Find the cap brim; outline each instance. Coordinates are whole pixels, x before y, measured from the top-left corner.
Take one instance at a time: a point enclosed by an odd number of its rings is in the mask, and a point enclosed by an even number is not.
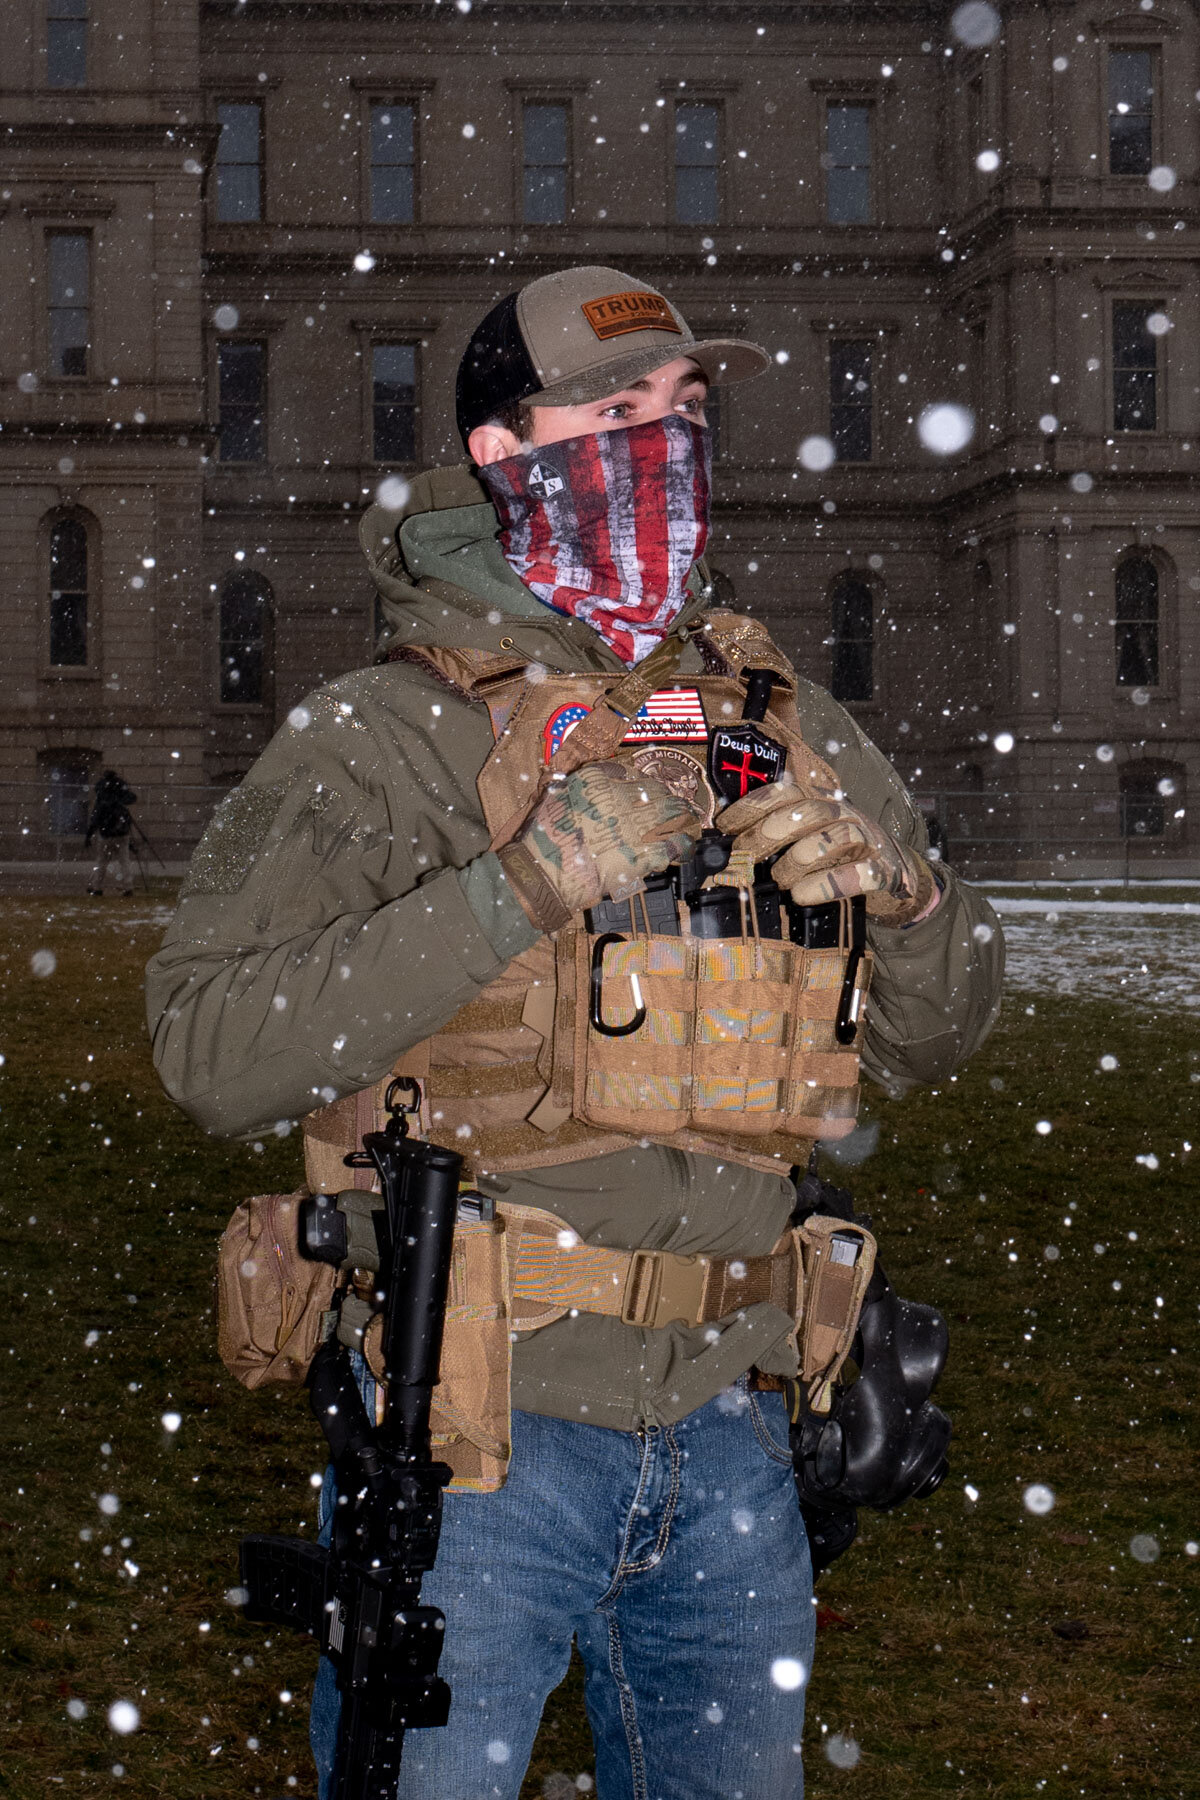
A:
[[[726,385],[750,379],[766,371],[772,360],[763,347],[739,340],[705,340],[695,343],[660,343],[612,360],[569,379],[559,381],[521,401],[524,406],[562,406],[588,404],[617,393],[658,368],[678,358],[688,358],[696,362],[712,386]]]

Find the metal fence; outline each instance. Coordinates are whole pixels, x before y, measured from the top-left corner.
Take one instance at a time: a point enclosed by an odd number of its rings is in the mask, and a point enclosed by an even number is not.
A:
[[[1093,783],[1068,791],[922,789],[915,795],[945,859],[965,873],[996,876],[1019,874],[1200,877],[1200,838],[1189,832],[1181,796],[1120,792],[1116,786]],[[84,849],[83,838],[91,802],[90,788],[49,778],[42,781],[0,783],[0,864],[83,865],[93,853]],[[157,870],[156,856],[173,872],[181,872],[226,788],[143,779],[133,773],[130,778],[139,796],[132,815],[145,838],[145,867]]]
[[[1024,790],[949,789],[921,790],[914,795],[929,825],[931,838],[947,862],[966,873],[996,876],[1080,876],[1193,878],[1200,875],[1200,840],[1191,832],[1182,798],[1169,787],[1121,791],[1115,784],[1083,783],[1072,789]]]
[[[52,773],[42,781],[0,782],[0,864],[83,864],[96,854],[83,845],[94,790],[83,782],[63,781]],[[157,857],[171,869],[185,865],[226,787],[143,780],[133,772],[128,778],[138,797],[131,810],[148,867],[158,869]]]

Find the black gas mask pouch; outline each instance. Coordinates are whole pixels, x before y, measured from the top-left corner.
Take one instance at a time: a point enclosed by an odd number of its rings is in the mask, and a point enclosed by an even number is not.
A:
[[[861,1313],[852,1355],[858,1378],[837,1385],[828,1414],[811,1412],[800,1387],[790,1384],[790,1437],[798,1496],[809,1537],[815,1578],[855,1541],[858,1508],[890,1511],[909,1500],[931,1496],[945,1479],[952,1422],[930,1399],[945,1364],[948,1347],[946,1320],[934,1307],[900,1298],[877,1260]],[[869,1216],[855,1213],[852,1194],[819,1179],[812,1164],[798,1186],[793,1225],[817,1212],[871,1228]]]

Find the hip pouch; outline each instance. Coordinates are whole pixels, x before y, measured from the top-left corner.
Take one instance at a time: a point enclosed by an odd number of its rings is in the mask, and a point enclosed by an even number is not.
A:
[[[302,1383],[324,1334],[325,1324],[340,1277],[334,1267],[302,1257],[299,1245],[299,1209],[308,1196],[301,1190],[288,1195],[255,1195],[237,1206],[219,1242],[217,1275],[218,1349],[223,1364],[250,1390],[269,1383],[288,1385]]]
[[[218,1349],[223,1364],[245,1387],[303,1384],[318,1346],[329,1335],[361,1353],[374,1379],[383,1381],[382,1320],[371,1299],[379,1257],[374,1215],[383,1210],[379,1194],[351,1188],[339,1194],[256,1195],[238,1205],[221,1239],[218,1254]],[[453,1488],[487,1492],[503,1484],[509,1454],[511,1365],[510,1276],[505,1254],[505,1221],[479,1196],[463,1195],[456,1224],[438,1384],[435,1389],[430,1420],[434,1454],[454,1469]]]
[[[853,1129],[858,1100],[860,1046],[871,965],[851,903],[822,910],[839,914],[835,942],[818,947],[761,932],[753,877],[745,887],[705,891],[725,901],[724,929],[732,917],[742,926],[739,935],[696,935],[682,901],[677,935],[652,931],[644,897],[594,910],[586,925],[610,922],[618,910],[629,920],[625,931],[566,927],[556,938],[558,996],[552,1051],[554,1099],[588,1124],[634,1135],[667,1138],[686,1131],[753,1140],[779,1132],[806,1138],[836,1138]]]

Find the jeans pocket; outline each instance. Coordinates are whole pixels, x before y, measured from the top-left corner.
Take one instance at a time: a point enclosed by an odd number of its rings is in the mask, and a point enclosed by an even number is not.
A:
[[[787,1416],[782,1395],[773,1393],[765,1396],[751,1390],[749,1394],[749,1414],[755,1435],[766,1455],[775,1463],[791,1466],[793,1459],[788,1437]]]

